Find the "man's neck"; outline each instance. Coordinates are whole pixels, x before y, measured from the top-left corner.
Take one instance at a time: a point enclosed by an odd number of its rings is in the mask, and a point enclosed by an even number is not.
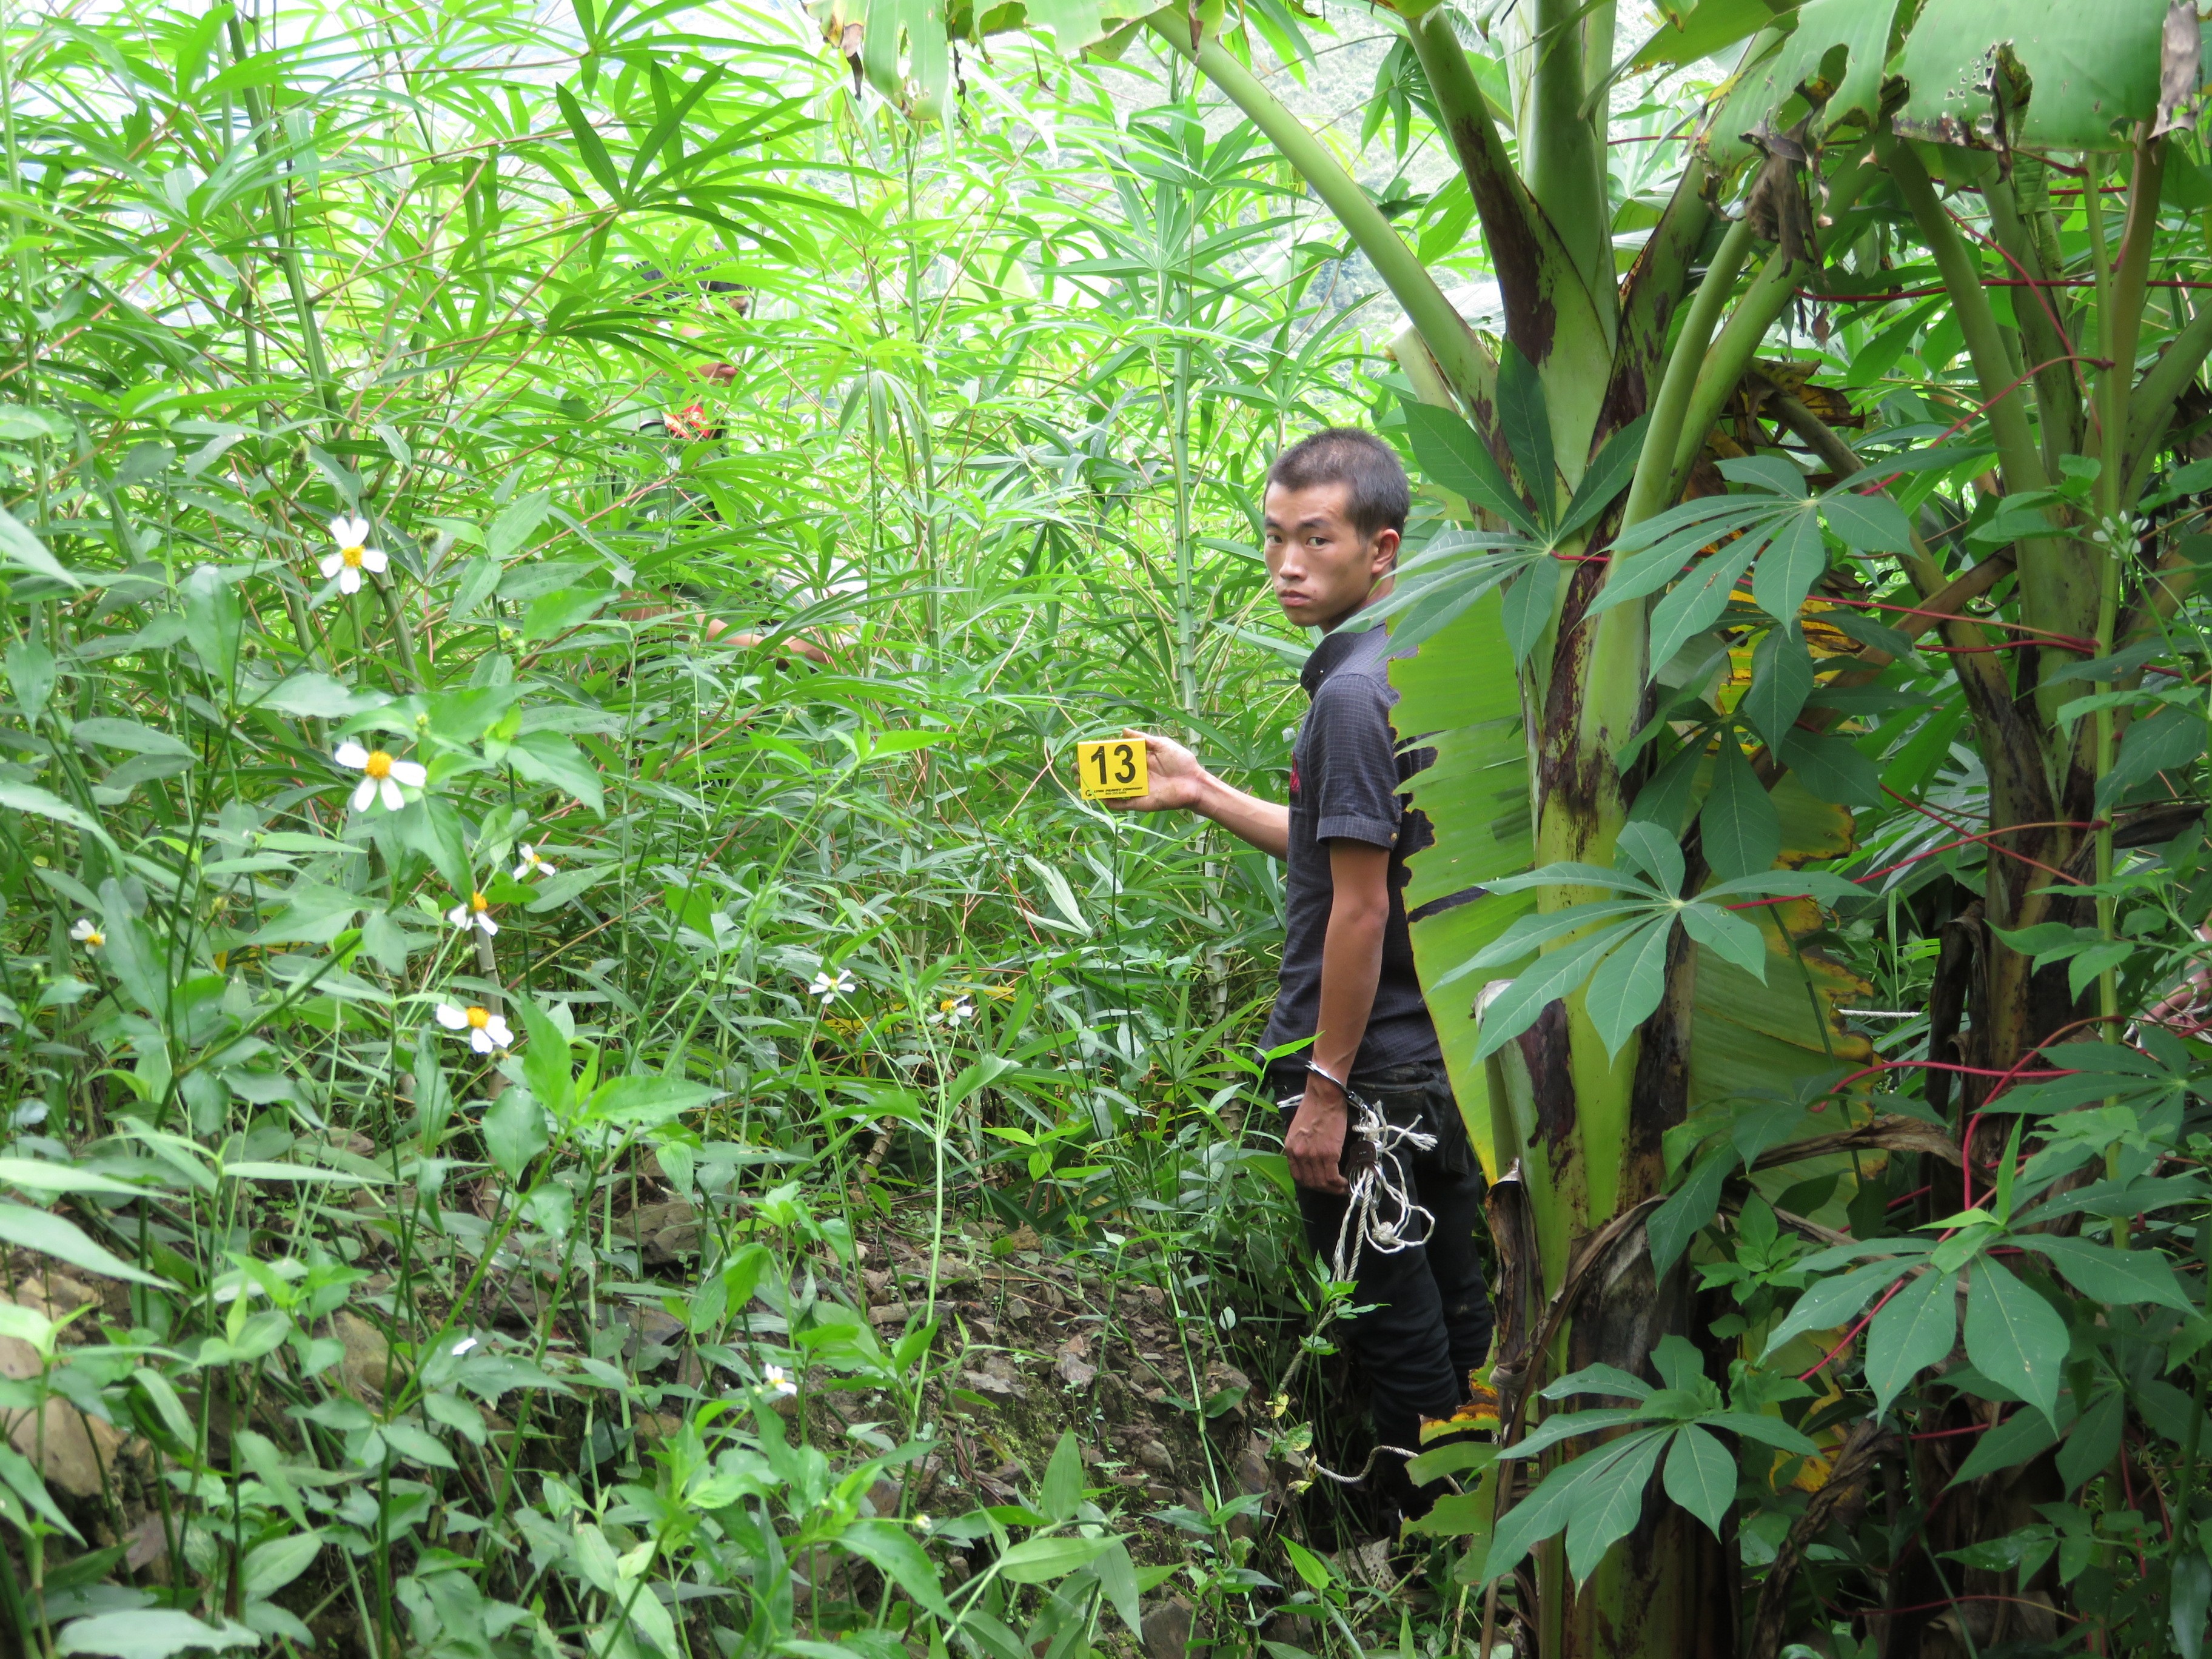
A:
[[[1389,595],[1395,584],[1395,576],[1387,576],[1374,586],[1357,605],[1336,617],[1318,626],[1320,636],[1325,638],[1363,614]]]

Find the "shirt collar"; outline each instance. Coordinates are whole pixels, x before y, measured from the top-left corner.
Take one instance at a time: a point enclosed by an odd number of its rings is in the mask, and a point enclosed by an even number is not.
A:
[[[1369,636],[1383,633],[1380,623],[1356,626],[1356,617],[1325,635],[1311,652],[1301,672],[1301,683],[1310,698],[1316,694],[1326,678],[1357,653],[1376,643]]]

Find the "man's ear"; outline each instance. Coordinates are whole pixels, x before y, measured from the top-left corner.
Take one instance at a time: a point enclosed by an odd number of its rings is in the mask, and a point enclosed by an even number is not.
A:
[[[1374,542],[1373,559],[1378,577],[1395,572],[1402,535],[1398,530],[1386,527],[1378,532]]]

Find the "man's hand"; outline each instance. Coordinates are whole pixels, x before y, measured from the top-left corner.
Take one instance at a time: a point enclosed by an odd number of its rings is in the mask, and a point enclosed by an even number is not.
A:
[[[1152,811],[1194,809],[1200,805],[1206,775],[1191,750],[1170,738],[1125,728],[1123,736],[1142,738],[1146,745],[1148,793],[1138,797],[1105,800],[1102,804],[1118,811]]]
[[[1292,1176],[1298,1185],[1323,1193],[1342,1195],[1350,1188],[1340,1169],[1347,1131],[1348,1117],[1346,1098],[1334,1085],[1310,1073],[1308,1087],[1285,1136],[1285,1148]]]
[[[1195,811],[1264,853],[1279,860],[1287,856],[1288,811],[1285,805],[1267,802],[1228,786],[1205,770],[1191,750],[1171,738],[1125,728],[1124,736],[1141,738],[1146,744],[1148,793],[1138,797],[1099,802],[1110,809],[1127,811]]]

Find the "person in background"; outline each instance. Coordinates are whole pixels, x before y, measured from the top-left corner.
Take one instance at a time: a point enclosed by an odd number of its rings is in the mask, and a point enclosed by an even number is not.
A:
[[[750,313],[752,295],[744,284],[720,279],[703,279],[695,283],[670,279],[658,267],[647,266],[637,273],[645,286],[640,301],[649,306],[693,305],[726,307],[732,316],[741,319]],[[750,630],[730,631],[730,623],[699,607],[712,604],[715,596],[685,584],[670,590],[693,604],[641,604],[623,610],[624,619],[642,623],[690,611],[704,640],[749,650],[768,643],[768,636]],[[678,410],[648,410],[638,418],[639,434],[684,443],[720,441],[726,428],[706,407],[709,390],[703,390]],[[782,650],[823,667],[833,664],[830,652],[812,636],[799,633],[781,640]],[[709,389],[730,387],[738,374],[734,364],[717,360],[695,370],[695,377]],[[714,522],[720,515],[704,494],[681,491],[683,515]],[[679,331],[690,337],[702,331],[697,322],[678,323]]]
[[[1429,1150],[1400,1149],[1411,1199],[1434,1218],[1422,1242],[1393,1254],[1366,1248],[1358,1257],[1346,1346],[1367,1375],[1374,1431],[1384,1451],[1374,1464],[1382,1493],[1404,1514],[1425,1513],[1435,1493],[1413,1488],[1401,1456],[1419,1449],[1421,1419],[1448,1417],[1471,1397],[1470,1375],[1488,1356],[1493,1321],[1474,1234],[1482,1222],[1483,1183],[1416,975],[1404,900],[1407,856],[1431,842],[1426,821],[1407,805],[1406,785],[1434,751],[1402,752],[1393,725],[1388,633],[1362,614],[1389,592],[1411,498],[1396,453],[1370,433],[1333,428],[1283,451],[1268,471],[1263,500],[1264,555],[1276,598],[1288,619],[1321,635],[1300,677],[1311,702],[1294,742],[1287,805],[1263,800],[1215,778],[1182,744],[1145,733],[1150,793],[1111,805],[1127,811],[1193,811],[1286,864],[1286,926],[1277,998],[1263,1042],[1269,1051],[1311,1045],[1271,1063],[1266,1079],[1285,1116],[1285,1144],[1310,1243],[1327,1261],[1334,1256],[1347,1206],[1348,1094],[1371,1103],[1388,1123],[1435,1138]]]

